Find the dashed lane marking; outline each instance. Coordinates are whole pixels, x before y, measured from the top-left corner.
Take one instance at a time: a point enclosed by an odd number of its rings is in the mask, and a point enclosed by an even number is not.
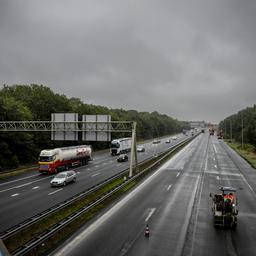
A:
[[[171,185],[173,184],[170,184],[167,189],[168,192],[171,188],[173,186]]]
[[[56,190],[48,194],[49,195],[55,194],[56,193],[64,189],[62,188],[57,190]]]
[[[39,188],[39,186],[36,186],[32,188],[34,190]]]
[[[145,222],[149,222],[148,221],[151,217],[155,211],[157,209],[155,208],[151,208],[149,213],[146,219],[145,218]]]
[[[93,177],[100,175],[100,173],[96,173],[92,175],[90,176]]]
[[[49,176],[41,179],[40,179],[30,182],[23,184],[13,187],[2,190],[0,190],[0,193],[15,189],[30,185],[31,184],[41,181],[45,179],[49,179],[50,177]]]
[[[180,173],[179,171],[176,176],[177,178],[180,174]]]
[[[19,193],[18,193],[11,195],[11,197],[15,197],[19,195]]]
[[[37,176],[39,176],[39,174],[34,174],[36,175],[33,175],[26,177],[18,179],[15,179],[15,180],[2,183],[0,185],[1,186],[12,183],[17,182],[22,180],[31,178]]]

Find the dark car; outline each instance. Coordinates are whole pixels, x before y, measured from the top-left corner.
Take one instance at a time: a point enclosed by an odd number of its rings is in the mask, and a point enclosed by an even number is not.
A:
[[[128,155],[126,154],[122,154],[117,158],[117,162],[124,162],[128,161]]]
[[[145,147],[143,146],[137,146],[137,152],[145,152]]]

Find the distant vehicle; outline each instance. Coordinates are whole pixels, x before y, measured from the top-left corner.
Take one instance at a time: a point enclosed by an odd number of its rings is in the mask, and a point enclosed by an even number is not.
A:
[[[50,183],[52,187],[57,186],[64,186],[69,183],[71,182],[75,182],[76,180],[76,172],[74,171],[66,171],[64,172],[58,173],[50,182]]]
[[[210,128],[209,131],[209,135],[214,135],[215,132],[213,128]]]
[[[124,162],[128,161],[128,155],[126,154],[122,154],[117,158],[117,162]]]
[[[173,140],[177,140],[177,136],[173,136],[172,139]]]
[[[131,138],[122,138],[118,139],[112,140],[110,150],[111,155],[119,155],[123,153],[127,153],[127,152],[131,151],[131,146],[132,142]]]
[[[187,129],[183,129],[182,132],[184,135],[187,135],[188,131]]]
[[[50,174],[52,173],[56,173],[60,171],[66,170],[73,166],[79,165],[83,165],[87,164],[88,161],[92,160],[92,151],[91,146],[87,145],[80,145],[82,146],[77,146],[57,148],[54,149],[44,150],[41,151],[39,157],[39,172],[42,173],[46,173]]]
[[[145,152],[145,147],[143,146],[137,146],[137,152]]]
[[[155,139],[155,141],[154,139],[152,143],[154,144],[157,144],[161,142],[159,139]]]
[[[217,135],[218,140],[219,139],[223,139],[224,135],[223,134],[223,130],[218,130]]]
[[[205,131],[205,129],[201,129],[201,132],[204,133]]]
[[[167,143],[171,143],[171,141],[172,140],[168,139],[164,142]]]
[[[150,233],[148,225],[146,225],[146,228],[144,234],[146,237],[149,237]]]

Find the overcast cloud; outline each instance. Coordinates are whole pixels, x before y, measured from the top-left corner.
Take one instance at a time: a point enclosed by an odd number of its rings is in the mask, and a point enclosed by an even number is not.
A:
[[[127,1],[117,0],[100,1],[96,0],[0,0],[0,84],[28,84],[33,83],[47,85],[56,93],[64,94],[68,97],[79,97],[83,102],[115,108],[134,109],[141,111],[157,111],[181,120],[203,120],[217,122],[243,108],[255,104],[256,92],[255,80],[256,76],[256,0],[250,0],[154,0],[131,0]]]

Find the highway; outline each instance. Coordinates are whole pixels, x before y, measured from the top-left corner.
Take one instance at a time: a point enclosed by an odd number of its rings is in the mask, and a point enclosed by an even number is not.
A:
[[[131,192],[103,212],[93,221],[82,228],[72,237],[57,249],[52,255],[58,256],[69,255],[111,255],[154,256],[169,255],[222,256],[255,255],[256,249],[255,237],[256,231],[256,171],[251,167],[222,141],[206,133],[200,135]],[[211,208],[213,200],[209,197],[209,193],[217,193],[220,186],[231,186],[237,188],[237,195],[239,203],[238,225],[237,230],[214,228]],[[151,232],[150,237],[144,237],[144,231],[147,223]]]
[[[31,172],[4,180],[0,181],[0,232],[1,232],[57,204],[83,191],[128,168],[129,162],[119,163],[116,161],[117,157],[111,156],[109,152],[94,153],[93,161],[90,161],[88,165],[75,168],[74,169],[77,173],[77,182],[63,187],[52,188],[50,185],[50,181],[53,177],[53,175],[44,175],[37,172]],[[186,138],[186,136],[179,134],[177,140],[174,140],[170,143],[165,143],[165,139],[162,139],[162,142],[158,144],[153,144],[150,142],[144,144],[146,152],[138,152],[138,161],[140,162],[152,156],[156,152],[161,152],[166,150],[180,141]]]

